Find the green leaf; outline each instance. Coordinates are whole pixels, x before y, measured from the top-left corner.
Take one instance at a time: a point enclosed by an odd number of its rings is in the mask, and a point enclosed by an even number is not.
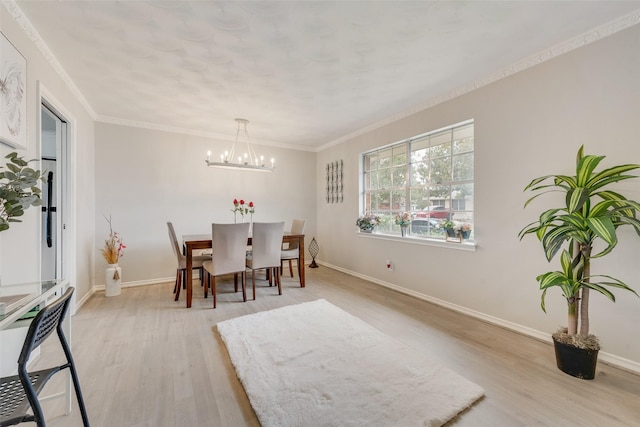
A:
[[[566,277],[562,273],[555,271],[551,272],[548,272],[541,275],[535,279],[540,283],[540,289],[542,290],[547,289],[551,287],[560,286],[566,282]]]
[[[597,277],[605,277],[611,281],[602,281],[596,282],[600,285],[613,287],[626,290],[631,292],[637,296],[640,297],[640,296],[635,290],[630,287],[625,283],[617,279],[607,275],[594,275],[584,279],[586,280],[590,280]]]
[[[586,155],[579,159],[578,164],[576,170],[576,178],[577,186],[582,187],[588,187],[589,180],[591,177],[593,172],[598,165],[605,157],[603,156]]]
[[[616,233],[615,228],[612,221],[609,217],[605,216],[601,216],[599,217],[592,217],[586,218],[586,221],[590,230],[594,232],[597,236],[604,240],[608,245],[613,246],[617,245],[617,237]]]
[[[569,276],[572,269],[572,263],[573,259],[572,258],[567,250],[564,250],[561,256],[561,262],[562,268],[566,276]]]
[[[585,188],[581,187],[577,187],[568,191],[566,197],[566,203],[568,212],[572,213],[578,210],[581,210],[589,196],[589,191]]]
[[[610,214],[609,210],[616,207],[620,202],[616,200],[605,200],[598,203],[592,207],[589,213],[589,217],[596,217],[609,216]]]
[[[524,191],[526,191],[530,189],[540,183],[550,178],[552,178],[555,176],[553,175],[546,175],[548,176],[544,176],[537,178],[533,179],[524,189]],[[548,185],[551,186],[553,185]]]
[[[594,290],[604,295],[609,299],[614,302],[615,302],[615,298],[614,294],[607,289],[594,283],[584,283],[584,286]]]
[[[640,235],[640,220],[636,219],[637,218],[625,217],[619,217],[618,219],[621,224],[624,224],[632,226],[638,235],[639,237]]]
[[[555,175],[554,178],[554,185],[558,187],[563,188],[567,192],[570,188],[574,188],[578,186],[575,177],[564,175]]]
[[[20,172],[21,168],[13,164],[9,163],[5,166],[14,173],[18,174]]]
[[[549,262],[555,255],[562,246],[565,241],[569,238],[568,234],[570,233],[572,227],[563,226],[559,226],[548,230],[544,236],[542,242],[546,257]]]
[[[547,289],[544,289],[541,296],[541,307],[542,309],[546,314],[545,299],[547,291]]]
[[[21,157],[15,157],[11,159],[11,161],[12,163],[20,167],[24,167],[27,166],[28,162],[23,160]],[[7,167],[13,166],[9,163],[7,163]]]
[[[595,189],[600,188],[611,183],[632,178],[636,178],[636,176],[628,175],[623,175],[623,173],[640,168],[640,165],[636,164],[627,164],[623,165],[615,166],[604,170],[592,176],[586,184],[586,186]]]

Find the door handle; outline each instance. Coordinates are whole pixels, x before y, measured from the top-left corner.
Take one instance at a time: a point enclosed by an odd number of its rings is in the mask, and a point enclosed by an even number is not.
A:
[[[46,212],[47,216],[46,221],[46,235],[47,245],[50,249],[52,246],[52,213],[55,209],[55,207],[52,207],[53,179],[53,171],[49,171],[47,179],[47,203]]]

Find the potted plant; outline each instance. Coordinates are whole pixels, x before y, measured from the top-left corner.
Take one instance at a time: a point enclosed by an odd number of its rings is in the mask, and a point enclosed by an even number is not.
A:
[[[471,224],[467,223],[463,223],[459,224],[455,224],[453,228],[456,235],[460,238],[465,240],[470,238],[471,230]]]
[[[520,239],[529,234],[535,234],[542,244],[546,258],[549,262],[560,252],[561,271],[551,271],[540,275],[536,278],[542,291],[541,306],[545,313],[545,296],[550,288],[559,287],[568,304],[568,327],[553,334],[558,368],[571,375],[586,379],[594,379],[598,351],[600,347],[598,339],[589,333],[589,290],[595,290],[615,302],[615,297],[609,288],[623,289],[639,295],[622,281],[608,275],[591,273],[591,259],[604,257],[613,250],[618,243],[617,232],[618,228],[625,225],[631,226],[640,236],[640,222],[637,217],[640,204],[608,188],[611,184],[637,177],[626,173],[639,168],[640,164],[626,164],[595,171],[605,156],[585,155],[583,145],[577,152],[575,176],[559,175],[548,175],[533,179],[524,190],[538,193],[525,202],[525,207],[541,195],[551,192],[564,192],[564,205],[543,211],[538,220],[524,227],[519,234]],[[594,246],[603,249],[594,254]]]
[[[100,250],[108,265],[105,271],[105,296],[109,297],[119,295],[121,292],[121,268],[118,264],[120,259],[123,255],[126,247],[119,233],[113,230],[111,216],[108,217],[104,216],[109,225],[109,237],[104,242],[104,248]]]
[[[374,214],[366,213],[357,219],[356,224],[359,228],[361,232],[372,233],[375,228],[380,222],[380,217]]]
[[[18,156],[16,152],[13,152],[4,157],[9,160],[5,165],[7,170],[0,172],[0,231],[4,231],[10,228],[10,222],[22,222],[15,218],[22,216],[25,210],[32,206],[37,206],[42,204],[41,195],[41,190],[37,187],[38,181],[42,181],[43,179],[40,171],[29,167],[29,163],[35,160],[25,161],[23,158]]]
[[[456,231],[454,230],[455,224],[454,222],[448,219],[441,221],[440,223],[440,227],[444,229],[447,236],[450,237],[456,237]]]
[[[408,212],[404,212],[401,214],[396,214],[395,219],[395,223],[401,227],[401,235],[404,236],[406,235],[406,231],[411,222],[411,214]]]

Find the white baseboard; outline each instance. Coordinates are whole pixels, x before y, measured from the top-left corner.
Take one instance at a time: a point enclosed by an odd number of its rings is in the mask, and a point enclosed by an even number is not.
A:
[[[121,288],[129,288],[133,287],[153,285],[170,282],[175,282],[175,276],[171,277],[151,279],[147,280],[124,282],[121,283]],[[105,291],[105,284],[101,285],[97,285],[92,288],[92,292],[90,294],[94,293],[98,291]],[[194,280],[195,278],[198,276],[194,276]]]
[[[76,302],[76,312],[83,306],[96,291],[95,287],[92,287],[89,292],[87,292],[81,300],[77,301]]]
[[[485,322],[513,331],[532,338],[552,344],[551,334],[543,332],[515,323],[461,306],[439,299],[387,282],[320,261],[316,260],[316,263],[379,285],[452,310],[478,319]],[[599,351],[598,360],[604,363],[633,373],[640,374],[640,363],[605,352]]]

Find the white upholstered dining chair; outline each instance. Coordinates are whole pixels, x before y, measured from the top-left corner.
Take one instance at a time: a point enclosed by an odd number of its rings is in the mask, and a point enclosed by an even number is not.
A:
[[[176,255],[177,261],[176,278],[174,287],[175,301],[179,300],[180,291],[186,276],[186,256],[183,254],[174,229],[172,222],[167,222],[168,231],[171,244],[175,257]],[[192,269],[198,269],[202,284],[204,282],[203,262],[211,259],[211,257],[209,256],[194,256]]]
[[[253,300],[256,296],[255,281],[255,271],[261,269],[266,269],[268,280],[275,280],[278,290],[280,296],[282,293],[279,270],[281,263],[281,253],[282,239],[284,231],[284,222],[266,223],[259,223],[253,223],[252,242],[252,250],[246,254],[246,265],[252,272],[252,278]]]
[[[282,246],[281,255],[281,273],[282,275],[283,262],[288,260],[290,274],[292,278],[293,276],[292,260],[296,260],[299,278],[300,276],[301,268],[304,268],[300,264],[300,258],[299,245],[297,241],[289,243],[287,247]],[[306,219],[293,219],[291,229],[291,234],[301,234],[304,232],[306,221]]]
[[[213,296],[213,308],[216,308],[217,299],[216,284],[216,276],[230,274],[234,274],[235,278],[236,287],[239,273],[242,281],[243,301],[246,301],[246,276],[245,272],[246,254],[250,223],[226,224],[212,223],[212,256],[210,260],[203,263],[203,267],[206,273],[207,279],[205,282],[205,295],[209,285]]]

